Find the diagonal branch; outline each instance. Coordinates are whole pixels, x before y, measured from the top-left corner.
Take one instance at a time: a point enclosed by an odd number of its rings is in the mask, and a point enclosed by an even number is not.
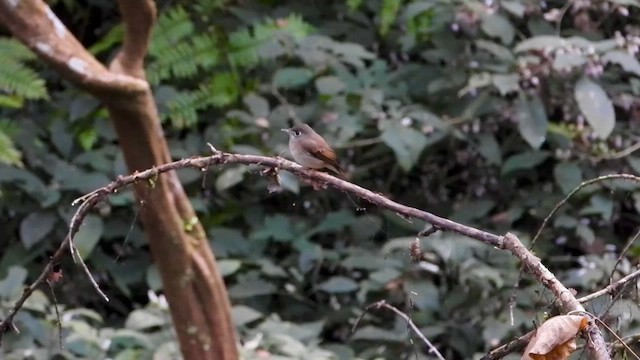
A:
[[[221,152],[212,148],[215,155],[204,157],[191,157],[119,178],[115,181],[79,199],[80,202],[91,202],[92,206],[124,187],[155,178],[160,174],[183,168],[194,168],[206,171],[211,165],[224,164],[238,164],[255,165],[289,171],[303,179],[325,188],[329,186],[355,195],[374,204],[391,210],[404,217],[414,218],[423,220],[442,230],[452,231],[483,242],[497,248],[507,250],[520,259],[526,269],[535,279],[554,293],[565,312],[585,310],[571,292],[542,264],[540,260],[529,251],[514,234],[509,233],[504,236],[497,235],[443,218],[422,210],[397,203],[379,194],[328,174],[305,168],[295,163],[280,157],[269,157],[228,153]],[[602,334],[593,322],[587,328],[588,347],[593,359],[603,360],[610,359]],[[58,261],[64,252],[59,249],[51,260],[53,262]],[[45,279],[42,275],[30,288],[35,288]],[[21,305],[30,294],[25,293],[19,301]],[[8,329],[6,319],[0,325],[0,329]],[[69,245],[66,239],[61,245],[61,250]],[[20,309],[19,305],[12,310],[11,317]],[[49,272],[50,264],[44,269]]]
[[[123,19],[124,31],[123,47],[111,63],[110,69],[115,72],[132,76],[143,80],[145,79],[144,60],[146,56],[157,11],[155,4],[152,0],[118,0],[119,9]]]
[[[101,92],[133,94],[147,91],[149,87],[147,82],[133,77],[111,72],[89,53],[59,19],[45,2],[41,0],[0,0],[0,24],[4,25],[18,39],[58,70],[63,77],[95,94]],[[131,3],[138,3],[132,0]]]

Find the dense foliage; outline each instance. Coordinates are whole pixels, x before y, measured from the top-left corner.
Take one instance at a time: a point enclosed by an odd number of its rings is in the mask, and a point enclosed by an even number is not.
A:
[[[640,117],[640,9],[634,0],[586,1],[322,1],[158,1],[159,17],[146,67],[175,159],[207,153],[206,142],[228,151],[269,155],[286,154],[287,136],[279,131],[293,120],[308,122],[335,146],[353,182],[384,194],[397,201],[497,233],[513,231],[530,240],[552,207],[584,180],[610,173],[640,173],[640,156],[634,155]],[[516,288],[520,267],[511,255],[454,234],[438,233],[422,240],[422,258],[411,260],[408,248],[423,225],[332,190],[318,191],[283,173],[284,192],[270,193],[257,167],[223,165],[205,174],[186,170],[179,172],[219,259],[234,307],[234,317],[248,359],[270,353],[293,359],[354,358],[427,358],[419,341],[412,342],[405,321],[383,312],[368,313],[352,335],[352,327],[366,305],[383,298],[407,312],[447,359],[470,359],[528,330],[551,310],[551,298],[542,286],[525,277]],[[37,273],[66,233],[74,199],[127,172],[106,113],[97,101],[62,82],[17,41],[0,37],[0,277],[0,315]],[[137,220],[137,206],[131,193],[124,191],[87,218],[75,242],[113,301],[103,304],[70,260],[63,264],[64,280],[54,288],[61,312],[64,350],[60,350],[50,289],[40,289],[17,318],[21,334],[8,334],[1,352],[8,359],[47,359],[56,352],[69,358],[98,359],[174,358],[176,348],[161,284]],[[637,184],[608,181],[583,189],[557,212],[533,249],[566,285],[584,295],[607,284],[622,247],[638,230],[640,190]],[[95,55],[107,62],[122,39],[122,30],[114,3],[99,0],[52,2],[53,10]],[[637,333],[639,310],[636,300],[600,298],[586,307],[597,314],[608,313],[607,321],[622,335]],[[640,247],[633,245],[613,276],[622,276],[632,270]]]

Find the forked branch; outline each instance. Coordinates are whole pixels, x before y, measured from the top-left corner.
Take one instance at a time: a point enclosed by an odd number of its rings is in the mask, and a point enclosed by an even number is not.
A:
[[[196,168],[206,172],[212,165],[231,164],[241,164],[258,166],[288,171],[315,185],[320,184],[324,187],[332,187],[344,192],[350,193],[373,204],[389,209],[404,217],[423,220],[443,231],[451,231],[483,242],[494,247],[507,250],[520,259],[528,273],[544,286],[551,290],[559,300],[564,312],[585,310],[575,297],[521,242],[515,235],[509,233],[504,236],[494,234],[443,218],[422,210],[397,203],[379,194],[342,179],[337,178],[329,174],[305,168],[295,163],[280,157],[270,157],[227,153],[216,150],[212,147],[213,155],[204,157],[191,157],[119,178],[115,181],[79,199],[84,205],[89,202],[90,206],[81,206],[82,209],[90,208],[122,188],[143,181],[151,180],[160,174],[184,168]],[[587,329],[588,348],[591,354],[591,358],[601,360],[610,359],[602,334],[596,325],[591,323]],[[42,274],[28,289],[34,289],[43,282],[53,263],[59,261],[69,243],[65,239]],[[0,330],[5,330],[9,328],[13,317],[30,294],[25,292],[7,318],[0,325]],[[81,222],[86,212],[77,216]],[[71,231],[67,239],[75,235]]]

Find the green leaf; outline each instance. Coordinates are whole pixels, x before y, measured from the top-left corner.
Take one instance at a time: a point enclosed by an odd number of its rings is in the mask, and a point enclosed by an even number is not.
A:
[[[615,123],[615,115],[613,105],[606,93],[599,84],[598,84],[586,77],[582,77],[577,83],[574,90],[574,95],[579,108],[594,131],[601,139],[605,139],[612,133]]]
[[[252,237],[257,240],[273,239],[277,241],[290,241],[294,239],[295,235],[292,231],[292,226],[289,218],[278,213],[277,215],[265,217],[264,226],[261,230],[255,232]]]
[[[554,177],[556,182],[560,187],[564,194],[567,194],[577,187],[582,181],[582,172],[579,166],[574,162],[570,162],[566,163],[560,163],[555,166],[554,171]]]
[[[0,297],[7,299],[11,299],[21,294],[23,285],[26,279],[27,275],[27,271],[23,267],[19,266],[13,266],[9,267],[7,276],[4,279],[0,280]]]
[[[157,313],[150,311],[146,309],[136,309],[131,312],[127,318],[125,323],[125,327],[129,329],[139,330],[143,330],[152,328],[157,327],[161,327],[167,323],[167,320],[161,316]]]
[[[586,63],[587,59],[585,56],[579,54],[571,53],[563,53],[565,54],[560,54],[555,57],[553,61],[553,68],[558,71],[570,71],[576,68],[580,67]]]
[[[359,287],[358,283],[351,279],[346,277],[340,276],[335,276],[317,286],[319,289],[331,293],[344,293],[356,291]]]
[[[501,95],[503,96],[509,93],[520,90],[519,79],[518,75],[514,74],[509,74],[505,75],[501,74],[494,74],[492,77],[492,81],[493,85],[497,88]]]
[[[346,86],[338,77],[334,76],[324,76],[316,79],[315,84],[317,89],[320,94],[329,95],[335,95],[339,93],[344,90]]]
[[[248,306],[242,305],[237,305],[232,308],[232,314],[233,320],[236,326],[239,327],[259,319],[263,317],[263,314]]]
[[[158,268],[154,263],[147,268],[146,275],[146,282],[150,289],[156,291],[160,291],[163,287],[162,280]]]
[[[496,13],[483,17],[481,27],[484,32],[491,37],[495,37],[499,38],[504,45],[509,45],[513,41],[515,34],[515,30],[513,26],[509,20],[505,17],[497,13]]]
[[[398,12],[402,4],[402,1],[396,0],[382,0],[382,7],[380,11],[380,22],[379,31],[381,35],[386,35],[393,24],[396,20],[398,15]]]
[[[103,220],[99,217],[95,215],[88,215],[84,220],[75,236],[73,241],[79,252],[81,257],[85,259],[90,255],[103,233],[104,227]]]
[[[2,124],[0,123],[0,163],[4,163],[10,165],[14,165],[21,166],[22,164],[21,160],[22,156],[21,153],[17,150],[13,141],[7,132],[1,126]]]
[[[242,264],[241,261],[234,259],[222,259],[218,261],[218,265],[221,273],[223,277],[225,277],[233,274],[239,270]]]
[[[509,62],[511,62],[515,59],[510,49],[497,43],[490,41],[480,39],[476,41],[476,46],[480,49],[484,50],[495,56],[497,58]],[[499,74],[494,74],[494,76],[501,75]]]
[[[84,130],[78,134],[78,140],[83,149],[87,151],[91,150],[96,143],[98,139],[98,133],[95,128],[89,128]]]
[[[22,220],[20,227],[20,234],[21,240],[27,249],[29,249],[41,240],[52,230],[57,218],[56,215],[50,212],[32,212]]]
[[[227,169],[220,174],[216,180],[215,186],[218,191],[224,191],[242,182],[244,178],[244,176],[248,169],[247,165],[239,165]]]
[[[637,58],[624,51],[615,50],[607,52],[602,58],[602,60],[605,64],[608,63],[613,63],[621,66],[623,70],[633,73],[640,76],[640,63]]]
[[[260,117],[264,118],[268,117],[270,110],[269,104],[267,100],[263,97],[253,92],[251,92],[243,97],[243,101],[253,116],[257,118]]]
[[[550,156],[549,153],[541,151],[530,151],[528,152],[520,153],[512,156],[507,159],[503,165],[501,173],[504,175],[514,172],[518,170],[526,170],[531,169],[535,167],[543,162]]]
[[[347,226],[352,224],[356,220],[350,211],[343,210],[335,212],[332,212],[326,215],[325,219],[317,226],[311,230],[311,233],[328,232],[334,232],[342,229]]]
[[[590,205],[580,210],[580,215],[587,215],[598,214],[602,216],[603,220],[610,221],[613,214],[614,206],[614,202],[610,197],[604,196],[600,194],[594,194],[590,199]]]
[[[557,36],[542,35],[540,36],[535,36],[527,39],[517,44],[514,50],[516,52],[523,52],[531,50],[542,50],[546,48],[554,49],[554,48],[567,45],[567,41]]]
[[[518,128],[521,135],[529,144],[532,148],[536,149],[540,147],[545,140],[548,127],[548,121],[544,106],[539,97],[535,95],[530,98],[523,93],[521,93],[516,105],[518,124]]]
[[[313,77],[313,72],[307,68],[297,67],[286,67],[288,68],[279,69],[275,74],[273,79],[273,83],[276,87],[285,88],[295,88],[304,85],[310,81]]]
[[[488,163],[491,164],[500,165],[502,162],[502,156],[500,147],[495,138],[492,134],[481,134],[479,138],[479,151],[481,155],[487,159]]]
[[[427,144],[427,139],[423,134],[411,128],[405,127],[398,124],[386,127],[381,136],[382,139],[394,152],[402,169],[408,172],[416,163]]]
[[[258,296],[272,294],[277,292],[277,288],[273,284],[266,281],[262,279],[252,279],[250,280],[246,280],[240,281],[229,289],[229,294],[232,298],[237,299],[241,299]]]
[[[204,92],[210,96],[210,103],[216,107],[223,107],[231,104],[237,99],[240,93],[240,89],[236,80],[233,74],[229,72],[224,72],[214,75],[213,80],[205,87],[206,91]]]

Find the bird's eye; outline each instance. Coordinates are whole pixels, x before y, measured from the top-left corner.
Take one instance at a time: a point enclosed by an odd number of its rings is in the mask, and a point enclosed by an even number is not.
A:
[[[299,136],[301,134],[300,131],[296,130],[295,132],[294,130],[294,135],[297,136]]]

